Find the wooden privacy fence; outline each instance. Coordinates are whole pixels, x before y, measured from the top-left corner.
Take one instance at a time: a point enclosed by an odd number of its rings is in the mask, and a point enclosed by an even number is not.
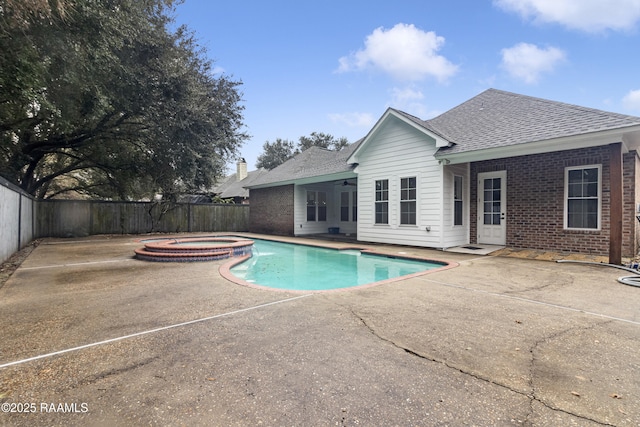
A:
[[[149,202],[74,201],[66,200],[44,200],[37,203],[36,229],[38,237],[76,237],[99,234],[139,234],[155,232],[212,232],[216,231],[231,232],[247,231],[249,224],[249,205],[165,203]]]

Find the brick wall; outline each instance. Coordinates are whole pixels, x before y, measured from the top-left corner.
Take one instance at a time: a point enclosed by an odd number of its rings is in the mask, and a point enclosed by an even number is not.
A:
[[[294,229],[294,185],[287,185],[260,189],[250,189],[250,196],[249,231],[257,233],[283,235],[293,235]]]
[[[610,230],[608,213],[610,204],[609,181],[609,146],[591,148],[476,162],[471,164],[471,200],[478,201],[478,173],[502,170],[507,170],[507,227],[506,246],[516,248],[523,248],[606,255],[609,251],[609,238]],[[564,181],[565,167],[592,164],[602,164],[602,207],[601,230],[597,231],[564,230]],[[638,226],[635,218],[636,194],[635,185],[638,162],[636,152],[624,154],[623,167],[624,171],[623,184],[623,256],[632,256],[636,253],[638,241]],[[471,243],[477,243],[477,202],[473,202],[470,207],[471,219]]]

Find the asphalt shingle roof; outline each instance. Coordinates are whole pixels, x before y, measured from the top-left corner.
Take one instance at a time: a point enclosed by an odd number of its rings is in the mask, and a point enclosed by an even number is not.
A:
[[[454,144],[439,149],[438,154],[454,154],[542,141],[640,125],[640,117],[630,116],[493,89],[488,89],[475,97],[430,120],[423,120],[399,110],[393,110],[430,132],[439,136]],[[354,165],[348,165],[346,161],[363,140],[361,140],[337,152],[315,147],[308,149],[252,182],[250,186],[269,184],[326,175],[353,170]]]
[[[269,172],[265,169],[259,169],[257,170],[248,172],[246,177],[239,182],[236,178],[237,174],[233,174],[227,177],[224,182],[214,188],[214,190],[221,198],[242,197],[249,197],[249,190],[244,188],[260,177]]]
[[[492,89],[490,89],[433,119],[424,122],[424,126],[456,145],[448,148],[441,148],[439,152],[458,153],[507,146],[622,128],[629,126],[640,125],[640,117],[619,114]]]
[[[347,160],[360,142],[353,143],[339,151],[334,151],[314,146],[296,155],[292,158],[252,182],[249,187],[280,182],[283,182],[319,176],[335,174],[345,172],[351,172],[355,166],[347,164]]]

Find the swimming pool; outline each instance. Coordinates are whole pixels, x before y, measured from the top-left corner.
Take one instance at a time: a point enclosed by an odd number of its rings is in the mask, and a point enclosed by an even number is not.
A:
[[[341,250],[256,239],[253,239],[252,257],[228,269],[231,274],[242,281],[252,284],[270,288],[304,291],[317,291],[339,289],[360,286],[424,272],[430,270],[448,266],[446,262],[428,261],[383,256],[365,253],[359,250]]]

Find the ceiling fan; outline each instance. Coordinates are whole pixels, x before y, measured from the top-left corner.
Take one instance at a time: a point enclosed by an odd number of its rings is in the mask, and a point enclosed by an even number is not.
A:
[[[334,185],[349,186],[357,186],[357,183],[351,183],[347,181],[349,180],[342,180],[344,181],[339,182],[341,181],[336,182]]]

